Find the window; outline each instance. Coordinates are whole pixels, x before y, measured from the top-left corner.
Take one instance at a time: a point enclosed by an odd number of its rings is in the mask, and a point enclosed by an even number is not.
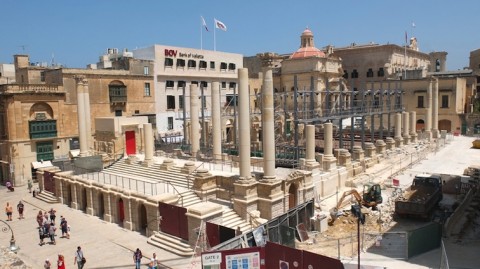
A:
[[[32,139],[38,138],[57,137],[57,131],[56,120],[31,120],[33,121],[29,121],[29,125],[30,137]]]
[[[348,79],[348,75],[349,77],[348,72],[347,70],[344,70],[343,78]]]
[[[178,81],[177,83],[177,87],[180,88],[181,88],[185,87],[186,83],[185,81]]]
[[[377,76],[380,77],[384,77],[384,69],[383,68],[379,68],[378,73],[377,71]]]
[[[171,58],[165,58],[165,67],[172,67],[173,65],[173,59]]]
[[[378,96],[374,96],[373,105],[374,108],[379,108],[380,106],[380,97]]]
[[[202,69],[206,69],[207,67],[207,62],[205,61],[200,61],[199,64],[199,68]]]
[[[135,114],[139,114],[141,112],[139,110],[135,110],[134,112]]]
[[[424,108],[424,96],[418,96],[417,101],[417,108]]]
[[[220,70],[224,70],[223,71],[227,69],[227,63],[223,62],[221,62],[220,66]]]
[[[45,80],[45,71],[41,71],[43,72],[40,72],[40,78],[43,83]]]
[[[188,60],[188,68],[196,68],[196,61],[194,60]]]
[[[224,89],[226,88],[226,82],[221,82],[221,88]]]
[[[185,67],[185,60],[183,59],[177,59],[177,67]]]
[[[230,82],[229,84],[229,88],[235,88],[236,87],[236,83],[234,82]]]
[[[179,97],[179,109],[184,109],[184,97],[185,96],[181,95]]]
[[[115,116],[122,116],[122,110],[115,110]]]
[[[144,86],[144,96],[151,96],[150,85],[150,83],[145,83]]]
[[[148,66],[144,66],[144,75],[149,75],[149,67]]]
[[[441,108],[448,108],[449,106],[449,100],[448,95],[442,95],[442,101]]]
[[[351,78],[358,78],[358,73],[356,69],[355,69],[352,71]]]
[[[208,82],[204,81],[201,81],[201,85],[200,83],[201,87],[207,88],[205,87],[208,87]]]
[[[230,63],[228,66],[228,69],[231,70],[235,70],[236,69],[236,65],[234,63]]]
[[[215,69],[215,62],[214,61],[210,61],[210,69]]]
[[[173,128],[173,117],[168,117],[168,128],[167,126],[168,130],[172,130]]]
[[[198,81],[191,81],[191,84],[198,85]]]
[[[173,88],[174,86],[174,81],[168,80],[166,82],[166,88]]]
[[[127,90],[126,86],[122,85],[109,85],[109,93],[110,103],[123,103],[127,102]]]
[[[167,109],[175,109],[175,96],[171,95],[167,95]]]
[[[231,94],[227,94],[226,97],[226,106],[237,106],[237,99],[235,95]]]
[[[366,74],[367,77],[373,77],[373,72],[372,68],[369,68]]]

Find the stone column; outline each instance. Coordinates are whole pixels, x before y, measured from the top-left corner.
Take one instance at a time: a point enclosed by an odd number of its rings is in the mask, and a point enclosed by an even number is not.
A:
[[[125,214],[126,216],[125,220],[124,221],[124,228],[128,230],[133,230],[133,226],[132,209],[132,201],[131,197],[122,197],[122,199],[128,203],[128,209],[127,207],[128,213],[129,214]]]
[[[313,125],[306,125],[306,160],[305,158],[306,165],[308,170],[319,167],[319,165],[315,158],[315,126]]]
[[[88,148],[87,150],[93,147],[93,142],[91,126],[91,115],[90,102],[89,93],[88,80],[85,79],[83,82],[84,90],[84,98],[85,118],[86,129],[87,143]]]
[[[273,79],[272,70],[270,67],[266,67],[264,71],[264,76],[262,92],[262,100],[263,104],[262,115],[263,123],[262,121],[263,143],[263,147],[264,173],[264,179],[270,180],[275,178],[275,140],[274,133],[275,135],[274,120]]]
[[[85,100],[84,93],[84,76],[75,76],[76,83],[77,97],[77,107],[78,129],[79,135],[80,151],[79,156],[84,157],[88,155],[88,144],[87,133],[86,118],[85,113],[86,113],[84,104]]]
[[[410,140],[409,123],[409,114],[408,112],[404,112],[402,113],[403,125],[403,133],[404,143],[405,145],[409,144]]]
[[[106,222],[111,222],[113,221],[112,212],[111,198],[110,195],[109,188],[107,189],[105,189],[104,198],[104,202],[106,199],[106,203],[104,215],[103,217]]]
[[[222,157],[221,154],[221,119],[220,96],[220,90],[219,83],[220,82],[216,81],[211,83],[211,91],[212,123],[212,129],[213,135],[212,133],[213,143],[213,160],[220,161]]]
[[[93,202],[93,190],[94,189],[91,188],[87,189],[87,201],[85,201],[87,205],[86,210],[86,214],[88,214],[94,216],[95,214],[95,206]]]
[[[143,125],[144,141],[145,147],[145,156],[143,164],[143,166],[148,167],[152,165],[153,163],[153,154],[154,148],[153,135],[152,124],[150,123],[146,123],[144,124]]]
[[[199,149],[199,105],[198,92],[197,85],[195,84],[191,84],[190,87],[190,112],[191,130],[190,134],[191,140],[190,139],[191,149],[191,154],[195,159]]]
[[[77,184],[72,184],[72,193],[73,191],[71,206],[73,209],[77,209],[79,208],[78,205],[79,205],[78,200],[77,188]]]
[[[336,159],[333,154],[333,127],[332,123],[324,123],[324,151],[323,164],[323,168],[325,171],[329,171],[335,168],[336,168]]]
[[[416,130],[416,111],[411,111],[410,114],[410,131],[411,141],[412,143],[416,143],[417,141],[417,135],[418,137]]]
[[[432,104],[433,106],[432,96],[433,80],[430,80],[428,89],[427,90],[427,106],[425,109],[425,134],[428,141],[430,141],[432,138],[431,127],[432,129]]]
[[[395,136],[394,138],[396,143],[396,147],[401,147],[403,143],[402,144],[403,140],[401,133],[402,127],[402,114],[400,113],[396,113],[395,116]]]
[[[433,138],[439,138],[438,121],[439,98],[439,82],[438,78],[435,78],[434,83],[433,92],[432,105],[432,132]]]
[[[250,180],[251,176],[251,164],[250,160],[251,154],[250,141],[250,124],[249,101],[248,72],[248,68],[238,68],[239,88],[239,145],[240,167],[240,180]]]

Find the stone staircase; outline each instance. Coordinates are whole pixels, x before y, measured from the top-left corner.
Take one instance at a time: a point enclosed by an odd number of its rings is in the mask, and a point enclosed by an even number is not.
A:
[[[145,167],[139,162],[132,164],[128,164],[124,162],[118,162],[101,172],[134,178],[142,178],[151,181],[165,181],[175,186],[187,189],[192,186],[192,182],[188,182],[188,175],[181,171],[181,167],[175,166],[170,167],[168,171],[160,169],[160,164],[154,164],[149,167]],[[157,232],[146,241],[153,245],[181,256],[192,256],[195,250],[183,239],[160,232]],[[236,230],[238,226],[244,232],[251,230],[252,226],[238,215],[231,207],[231,201],[221,201],[211,200],[208,202],[217,203],[223,208],[222,218],[216,221],[216,224],[224,226]],[[201,200],[195,192],[190,190],[180,192],[179,194],[181,197],[177,205],[187,208],[196,204],[206,202]]]
[[[153,236],[152,236],[147,239],[147,243],[152,245],[158,247],[180,256],[191,256],[194,254],[194,250],[188,243],[188,242],[180,238],[161,232],[155,232]]]
[[[60,202],[59,198],[58,198],[52,193],[48,191],[44,190],[39,193],[36,193],[35,198],[36,198],[45,202],[51,204],[59,203]]]

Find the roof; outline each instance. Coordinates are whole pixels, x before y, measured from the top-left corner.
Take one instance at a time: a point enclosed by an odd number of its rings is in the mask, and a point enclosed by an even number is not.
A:
[[[303,47],[299,49],[290,56],[290,59],[294,59],[312,57],[324,57],[326,56],[325,53],[317,48],[313,47]]]

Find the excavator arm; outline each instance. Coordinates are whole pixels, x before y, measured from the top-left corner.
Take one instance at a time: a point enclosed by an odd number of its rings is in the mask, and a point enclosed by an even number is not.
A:
[[[346,197],[353,195],[358,203],[358,204],[362,204],[362,198],[358,191],[354,189],[351,189],[351,190],[344,192],[342,196],[339,200],[336,206],[330,210],[331,221],[330,219],[329,224],[329,225],[333,225],[334,221],[336,220],[338,216],[338,212],[339,208],[341,208]]]

